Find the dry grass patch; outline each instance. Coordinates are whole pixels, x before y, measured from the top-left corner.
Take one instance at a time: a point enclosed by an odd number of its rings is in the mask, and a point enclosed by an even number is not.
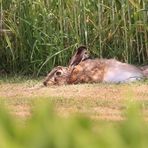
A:
[[[141,104],[142,109],[146,111],[144,113],[147,117],[148,95],[148,87],[147,83],[120,84],[115,85],[113,84],[89,84],[73,85],[63,86],[45,87],[41,86],[40,82],[27,81],[23,83],[0,83],[0,100],[10,109],[12,113],[20,117],[26,118],[26,117],[30,116],[31,110],[35,103],[37,99],[44,100],[51,102],[55,105],[56,111],[62,116],[68,116],[73,114],[78,113],[84,114],[94,119],[117,120],[123,119],[123,112],[127,107],[126,100],[134,101],[138,100],[139,104]]]

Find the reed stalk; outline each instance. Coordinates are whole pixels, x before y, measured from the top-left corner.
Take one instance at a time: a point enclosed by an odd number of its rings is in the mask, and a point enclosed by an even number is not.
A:
[[[43,0],[45,1],[37,0],[0,0],[0,18],[1,22],[0,27],[1,40],[0,49],[0,61],[2,61],[0,65],[0,71],[5,71],[8,73],[17,73],[29,75],[41,75],[46,73],[55,66],[60,65],[67,65],[68,62],[76,47],[83,44],[87,46],[91,53],[94,57],[109,58],[115,58],[120,60],[126,62],[138,65],[141,64],[148,64],[148,4],[147,0],[138,0],[140,1],[128,0],[123,1],[115,0],[111,1],[103,0],[94,1],[90,0]]]

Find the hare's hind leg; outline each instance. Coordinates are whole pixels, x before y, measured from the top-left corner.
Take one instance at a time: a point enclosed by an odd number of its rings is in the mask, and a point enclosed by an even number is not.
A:
[[[142,79],[143,77],[142,73],[141,73],[137,71],[126,70],[126,69],[118,67],[120,68],[118,68],[113,67],[109,69],[108,70],[104,76],[103,82],[104,80],[104,82],[119,83],[124,83],[136,81]]]
[[[134,82],[137,81],[142,80],[142,77],[131,77],[126,80],[121,83],[124,83]]]

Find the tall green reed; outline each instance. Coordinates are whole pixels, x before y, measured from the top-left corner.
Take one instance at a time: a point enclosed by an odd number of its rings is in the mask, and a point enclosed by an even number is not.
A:
[[[52,68],[57,65],[67,65],[69,59],[75,48],[81,44],[87,45],[90,51],[95,57],[114,58],[127,62],[135,64],[147,64],[148,62],[148,4],[147,0],[141,0],[137,1],[131,0],[122,1],[116,0],[109,1],[105,0],[99,0],[94,2],[93,0],[46,0],[42,1],[38,0],[6,0],[0,2],[1,8],[1,27],[0,62],[1,60],[0,69],[10,73],[33,74],[31,75],[43,74]]]

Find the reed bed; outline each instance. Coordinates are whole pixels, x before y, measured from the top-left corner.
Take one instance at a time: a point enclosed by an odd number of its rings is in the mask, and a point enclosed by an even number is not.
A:
[[[82,45],[86,45],[93,56],[102,58],[115,58],[128,63],[137,64],[148,64],[148,0],[114,0],[110,1],[104,0],[31,0],[0,0],[0,42],[1,40],[0,49],[0,72],[26,74],[30,74],[35,76],[44,74],[56,65],[66,65],[71,55],[77,46]]]

